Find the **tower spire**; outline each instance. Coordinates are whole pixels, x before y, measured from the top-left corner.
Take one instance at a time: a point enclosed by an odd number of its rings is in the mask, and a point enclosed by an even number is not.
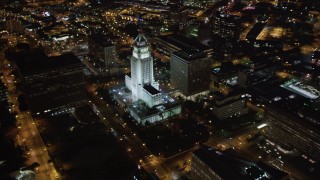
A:
[[[135,39],[135,46],[140,47],[146,47],[147,45],[147,41],[146,37],[142,34],[144,33],[139,33],[137,37]]]

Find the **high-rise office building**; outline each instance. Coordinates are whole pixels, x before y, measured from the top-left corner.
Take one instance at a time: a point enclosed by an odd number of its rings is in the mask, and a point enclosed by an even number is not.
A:
[[[48,57],[40,50],[26,56],[23,60],[18,62],[18,66],[24,87],[24,92],[26,96],[26,100],[32,114],[50,113],[68,111],[77,105],[87,101],[87,96],[85,86],[83,71],[83,66],[80,60],[72,54],[66,54],[59,56]]]
[[[8,100],[7,94],[7,90],[6,86],[1,82],[3,81],[0,81],[0,102],[2,103],[3,102],[7,102]]]
[[[206,146],[202,146],[197,150],[192,153],[191,175],[193,180],[205,180],[238,179],[277,179],[282,180],[290,178],[288,174],[265,164],[252,162],[237,155],[235,151],[231,149],[229,149],[222,151]]]
[[[116,63],[115,64],[116,58],[116,53],[115,46],[104,36],[100,34],[90,35],[88,41],[90,54],[91,54],[97,58],[105,64],[106,71],[109,72],[112,67],[115,67]]]
[[[7,125],[5,124],[10,124],[15,121],[15,116],[13,112],[13,108],[12,110],[11,107],[8,96],[8,90],[5,84],[1,81],[3,79],[1,78],[0,81],[0,128],[3,126]],[[2,77],[2,73],[0,73],[0,76]]]
[[[11,112],[10,109],[9,100],[8,102],[7,88],[2,82],[0,79],[0,127],[1,125],[1,121],[4,121],[10,113]]]
[[[240,28],[239,25],[240,25],[238,16],[226,14],[222,12],[215,12],[212,16],[211,22],[212,30],[212,45],[214,56],[215,59],[222,60],[231,59],[237,48],[237,44],[239,37],[240,32]]]
[[[171,84],[181,92],[186,97],[201,93],[209,90],[210,81],[211,63],[211,59],[204,53],[196,49],[190,49],[184,50],[174,52],[171,54],[170,67],[171,80]]]
[[[18,18],[14,17],[7,17],[4,22],[4,28],[10,32],[11,33],[24,33],[25,31],[25,29],[21,22]]]

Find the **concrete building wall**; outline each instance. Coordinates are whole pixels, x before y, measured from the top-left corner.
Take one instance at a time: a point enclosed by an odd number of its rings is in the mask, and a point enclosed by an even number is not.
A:
[[[75,64],[71,66],[63,67],[52,70],[47,72],[30,75],[24,77],[24,84],[27,102],[33,114],[48,112],[62,108],[72,107],[72,106],[87,100],[87,96],[85,86],[83,71],[83,68],[79,60],[79,64]]]
[[[171,84],[176,88],[185,96],[189,96],[205,91],[209,90],[210,81],[211,61],[209,58],[205,57],[206,58],[201,58],[189,61],[177,56],[177,55],[172,54],[171,56],[170,67],[170,72]]]
[[[216,100],[214,105],[212,107],[213,114],[219,118],[220,119],[224,119],[228,118],[232,116],[240,116],[244,114],[248,113],[248,109],[246,105],[246,101],[245,99],[240,97],[240,95],[236,95],[238,96],[232,96],[227,98],[223,100]]]
[[[301,120],[296,119],[287,114],[272,107],[267,107],[265,113],[265,117],[268,124],[269,129],[267,131],[267,136],[284,145],[295,148],[311,157],[315,158],[315,160],[320,160],[320,142],[319,144],[320,134],[315,127],[311,127]]]
[[[196,156],[193,153],[192,157],[191,172],[191,176],[193,180],[222,180],[222,178],[220,177],[215,173],[203,162]]]

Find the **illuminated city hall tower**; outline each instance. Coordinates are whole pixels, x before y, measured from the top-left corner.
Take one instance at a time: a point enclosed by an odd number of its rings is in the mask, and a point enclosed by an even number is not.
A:
[[[181,105],[166,93],[160,92],[159,85],[154,79],[153,70],[153,59],[149,50],[147,40],[145,36],[140,33],[135,39],[131,60],[131,75],[126,75],[125,80],[125,87],[122,86],[114,89],[111,91],[116,101],[120,104],[124,104],[126,105],[131,116],[139,123],[146,126],[146,123],[154,123],[158,121],[161,121],[180,114],[181,110]],[[125,90],[128,89],[129,91]]]
[[[132,102],[138,101],[139,99],[144,101],[150,107],[151,107],[160,103],[162,94],[159,90],[159,84],[154,80],[153,71],[153,59],[150,52],[148,47],[147,40],[143,34],[139,34],[135,39],[131,60],[131,77],[126,76],[126,86],[132,93]]]

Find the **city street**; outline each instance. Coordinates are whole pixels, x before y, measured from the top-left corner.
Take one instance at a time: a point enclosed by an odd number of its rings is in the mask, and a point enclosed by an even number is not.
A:
[[[60,175],[57,172],[54,166],[49,164],[48,161],[51,159],[47,151],[44,143],[39,133],[37,128],[31,115],[28,111],[22,112],[19,109],[19,104],[17,99],[19,94],[17,92],[14,84],[15,80],[14,76],[10,75],[11,71],[4,68],[7,62],[4,57],[3,52],[1,52],[0,62],[2,62],[1,66],[4,74],[3,82],[7,85],[8,91],[9,101],[12,105],[12,110],[18,114],[16,116],[17,120],[17,124],[19,131],[19,135],[17,138],[17,143],[25,148],[25,153],[27,154],[28,158],[26,165],[30,165],[34,163],[39,163],[39,166],[36,171],[37,178],[41,180],[47,180],[48,178],[53,179],[59,179]]]
[[[107,104],[93,93],[94,95],[92,99],[92,103],[93,109],[96,109],[96,112],[100,117],[108,129],[112,131],[115,136],[120,142],[123,147],[125,147],[130,158],[136,161],[140,165],[144,167],[147,172],[151,172],[153,171],[162,179],[168,179],[168,172],[165,171],[160,162],[157,156],[153,155],[146,146],[129,127],[124,124],[117,113],[113,108]]]

